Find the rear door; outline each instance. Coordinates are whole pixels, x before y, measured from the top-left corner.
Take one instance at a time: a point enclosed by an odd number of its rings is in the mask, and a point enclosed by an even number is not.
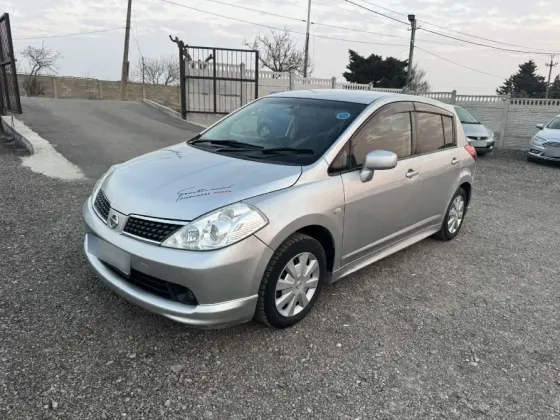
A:
[[[418,210],[424,227],[441,223],[452,195],[457,187],[461,169],[459,149],[456,140],[456,131],[457,125],[454,115],[445,109],[421,103],[415,103],[414,119],[415,123],[415,153],[421,163],[422,171],[422,178],[421,187],[423,199]]]

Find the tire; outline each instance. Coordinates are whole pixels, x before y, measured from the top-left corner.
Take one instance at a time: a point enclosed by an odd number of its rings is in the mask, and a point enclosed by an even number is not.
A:
[[[433,236],[436,238],[445,241],[450,241],[456,237],[462,227],[467,210],[467,198],[465,190],[463,188],[459,188],[454,194],[448,207],[440,230]],[[454,219],[458,221],[458,226],[454,224],[450,226],[451,219],[455,213],[457,216],[457,209],[456,204],[459,200],[458,197],[460,197],[462,201],[462,212],[461,216]]]
[[[526,157],[528,162],[534,163],[538,162],[538,160],[530,155],[531,154],[527,154],[527,156]]]
[[[259,288],[258,301],[254,319],[272,328],[284,328],[292,326],[304,318],[311,310],[320,294],[326,278],[326,254],[320,243],[312,237],[299,233],[295,233],[284,241],[274,253],[268,265]],[[298,277],[299,264],[303,264],[307,267],[314,266],[313,258],[318,268],[312,269],[309,279],[304,276]],[[291,270],[296,276],[289,275],[288,263],[293,263]],[[315,290],[307,285],[316,285]],[[284,289],[277,291],[277,286]],[[309,302],[304,305],[305,299]],[[294,261],[300,261],[296,265]]]

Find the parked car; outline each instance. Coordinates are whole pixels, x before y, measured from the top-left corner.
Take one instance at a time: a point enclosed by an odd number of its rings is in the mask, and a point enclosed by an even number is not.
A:
[[[188,325],[202,327],[221,326],[255,319],[271,327],[282,328],[295,324],[309,313],[324,286],[431,235],[451,241],[461,229],[471,196],[476,156],[474,148],[468,145],[454,108],[428,98],[366,91],[322,90],[285,92],[253,101],[189,141],[144,155],[113,167],[98,181],[83,208],[86,230],[84,246],[86,256],[97,275],[114,291],[139,306]],[[284,135],[263,135],[259,131],[259,116],[279,107],[291,117]]]
[[[537,127],[539,130],[531,139],[527,156],[527,161],[560,161],[560,114],[546,124],[538,124]]]
[[[473,115],[463,108],[455,105],[455,107],[457,114],[461,122],[466,136],[470,145],[474,146],[478,155],[482,156],[490,152],[494,149],[495,143],[494,133],[480,122]]]

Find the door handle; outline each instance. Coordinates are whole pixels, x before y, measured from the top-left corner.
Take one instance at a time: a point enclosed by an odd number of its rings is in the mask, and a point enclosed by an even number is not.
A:
[[[451,161],[452,166],[453,165],[456,165],[459,161],[458,159],[454,157]]]
[[[419,171],[415,171],[411,169],[406,173],[406,177],[409,179],[411,179],[415,177],[419,174]]]

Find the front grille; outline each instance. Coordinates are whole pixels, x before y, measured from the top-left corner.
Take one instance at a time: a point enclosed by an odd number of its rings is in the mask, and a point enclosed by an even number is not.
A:
[[[487,137],[483,137],[471,136],[467,136],[469,139],[474,140],[486,140],[489,138]]]
[[[560,142],[547,142],[543,143],[543,146],[549,147],[560,148]]]
[[[123,230],[124,232],[137,237],[157,242],[162,242],[170,235],[182,227],[182,225],[167,223],[159,221],[151,221],[130,216]]]
[[[107,220],[110,210],[110,203],[109,201],[102,191],[99,191],[99,192],[95,200],[94,205],[95,208],[105,221],[106,220]]]

